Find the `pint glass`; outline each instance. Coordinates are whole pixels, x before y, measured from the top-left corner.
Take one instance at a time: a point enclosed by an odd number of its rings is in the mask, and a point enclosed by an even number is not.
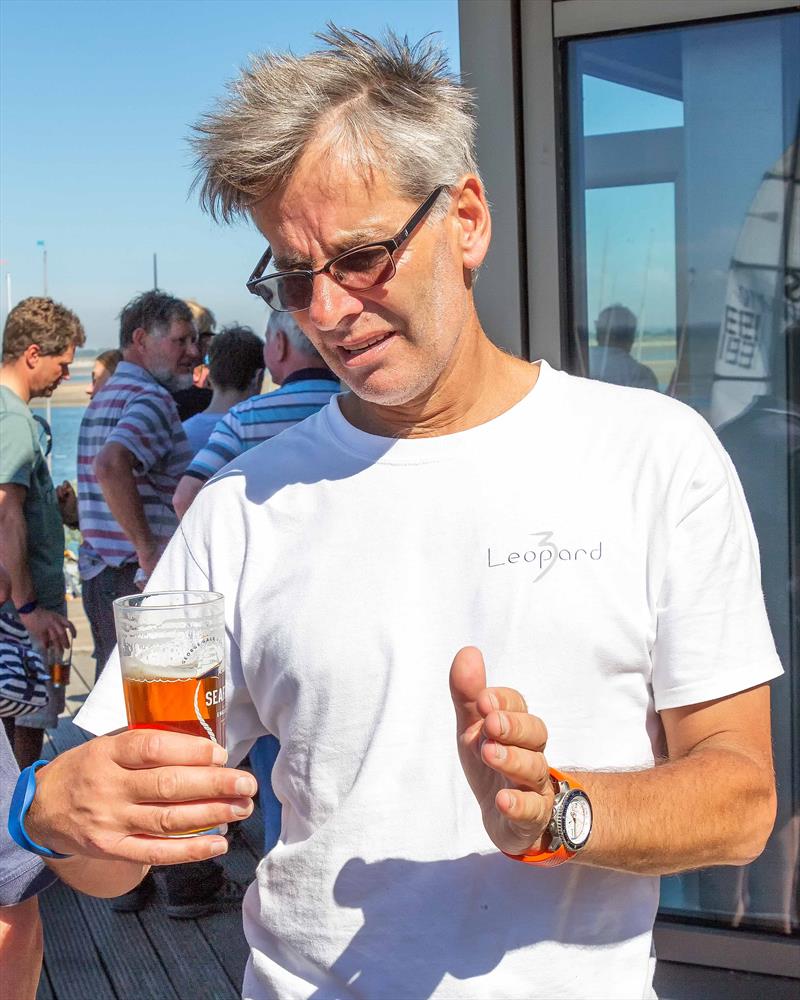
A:
[[[208,738],[225,746],[225,684],[223,595],[199,590],[139,594],[117,599],[113,603],[125,699],[129,728],[150,728],[170,730]]]

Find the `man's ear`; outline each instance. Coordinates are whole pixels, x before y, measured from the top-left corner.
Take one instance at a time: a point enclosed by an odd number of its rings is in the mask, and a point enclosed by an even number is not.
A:
[[[140,327],[134,330],[131,336],[132,343],[138,350],[143,350],[146,343],[146,339],[148,336],[148,332],[144,328]]]
[[[39,345],[35,343],[30,343],[25,349],[22,356],[28,369],[32,370],[36,368],[42,355]]]
[[[289,341],[287,336],[283,330],[277,330],[274,335],[275,341],[275,348],[277,357],[280,362],[283,362],[286,358],[289,352]]]
[[[469,175],[462,180],[455,201],[455,216],[458,226],[458,237],[464,268],[471,271],[479,267],[484,261],[491,239],[491,216],[482,183],[475,175]]]

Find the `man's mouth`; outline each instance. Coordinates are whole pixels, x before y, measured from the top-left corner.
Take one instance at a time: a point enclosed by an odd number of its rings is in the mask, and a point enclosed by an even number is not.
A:
[[[361,362],[362,357],[364,362],[372,360],[395,335],[393,330],[379,335],[345,344],[339,344],[338,350],[343,361],[346,365],[353,366]]]

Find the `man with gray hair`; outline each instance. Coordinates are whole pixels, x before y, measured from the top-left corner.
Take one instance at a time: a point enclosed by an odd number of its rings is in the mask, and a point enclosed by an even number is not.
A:
[[[264,361],[272,379],[281,388],[248,399],[232,407],[217,423],[206,445],[195,455],[179,483],[173,499],[173,505],[179,517],[183,516],[204,484],[225,466],[245,452],[309,416],[328,403],[331,395],[339,391],[339,382],[290,314],[272,312],[265,333]]]
[[[506,355],[484,334],[474,306],[472,281],[490,246],[491,217],[472,153],[472,98],[448,75],[443,55],[430,40],[414,47],[391,34],[385,43],[331,27],[322,52],[257,58],[199,129],[203,203],[223,218],[249,214],[269,244],[247,284],[275,310],[292,312],[324,360],[351,390],[312,416],[243,455],[201,491],[152,576],[153,589],[210,588],[225,594],[229,668],[227,707],[230,759],[234,763],[266,732],[281,740],[272,782],[284,809],[279,841],[262,862],[242,908],[251,954],[243,986],[247,998],[652,996],[652,933],[661,874],[717,864],[745,864],[762,850],[774,817],[767,681],[781,672],[764,613],[752,530],[733,468],[702,418],[674,400],[582,379]],[[154,739],[107,735],[38,771],[29,838],[55,850],[93,855],[80,883],[92,889],[92,868],[117,888],[151,863],[225,851],[222,837],[177,845],[163,834],[247,815],[248,778],[227,782],[205,740],[160,731]],[[125,720],[119,667],[110,664],[77,720],[94,733],[113,733]],[[102,779],[102,806],[85,793]]]

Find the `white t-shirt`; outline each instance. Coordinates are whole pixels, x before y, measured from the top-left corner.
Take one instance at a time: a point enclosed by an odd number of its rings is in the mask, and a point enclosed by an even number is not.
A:
[[[508,861],[489,841],[458,761],[447,673],[456,650],[470,643],[484,650],[490,684],[517,687],[550,730],[546,757],[555,768],[602,769],[648,767],[664,749],[658,710],[714,699],[768,680],[781,672],[764,611],[755,538],[735,470],[707,424],[688,407],[657,394],[575,378],[542,365],[537,385],[521,402],[489,423],[446,437],[399,441],[365,434],[344,420],[336,398],[315,416],[238,458],[201,492],[153,575],[149,589],[208,588],[225,594],[229,649],[228,727],[232,762],[240,759],[258,735],[274,733],[282,743],[272,781],[283,808],[281,839],[261,864],[244,902],[244,928],[252,951],[243,986],[247,998],[639,998],[652,996],[651,936],[660,880],[569,864],[547,871]],[[125,724],[118,667],[111,663],[76,721],[97,734]]]

